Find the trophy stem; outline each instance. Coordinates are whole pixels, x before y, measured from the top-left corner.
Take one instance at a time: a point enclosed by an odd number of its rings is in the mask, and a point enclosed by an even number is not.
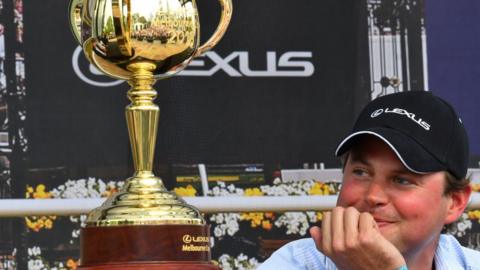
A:
[[[127,179],[122,189],[107,199],[102,206],[93,210],[87,218],[87,227],[103,227],[155,225],[185,225],[204,226],[206,222],[196,208],[188,205],[174,193],[167,191],[161,179],[153,174],[153,167],[154,149],[156,140],[159,117],[159,107],[153,101],[158,93],[152,88],[155,81],[153,73],[157,66],[149,61],[131,63],[126,67],[134,74],[128,82],[132,87],[127,94],[131,102],[126,108],[126,116],[133,157],[135,172],[133,176]]]
[[[128,91],[127,95],[131,102],[126,108],[126,117],[133,158],[135,171],[135,176],[141,178],[145,177],[148,178],[153,177],[153,165],[154,151],[156,140],[159,116],[159,107],[152,101],[156,98],[157,94],[153,87],[155,80],[153,75],[156,65],[149,62],[137,62],[128,65],[128,69],[133,73],[133,77],[128,82],[132,88]]]

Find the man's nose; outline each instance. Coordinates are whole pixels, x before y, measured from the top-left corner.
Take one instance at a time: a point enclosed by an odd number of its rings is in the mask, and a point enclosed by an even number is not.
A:
[[[372,180],[368,186],[365,196],[366,203],[371,207],[378,207],[384,205],[388,202],[388,198],[385,185],[379,181],[373,180]]]

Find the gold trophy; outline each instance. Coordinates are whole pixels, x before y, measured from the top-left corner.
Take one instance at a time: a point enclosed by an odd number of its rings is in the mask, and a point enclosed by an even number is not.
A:
[[[199,18],[195,0],[72,0],[70,4],[70,22],[76,38],[82,47],[88,60],[98,69],[113,78],[127,80],[132,88],[126,93],[131,102],[126,108],[126,116],[135,169],[134,175],[127,180],[123,189],[113,196],[109,197],[103,205],[89,213],[86,227],[81,230],[81,240],[80,269],[160,269],[165,270],[184,269],[188,270],[205,269],[219,269],[211,262],[209,228],[199,211],[173,193],[166,190],[161,179],[153,174],[152,169],[159,114],[159,108],[153,101],[158,93],[152,88],[156,80],[169,77],[184,69],[192,59],[215,46],[224,34],[230,21],[232,13],[232,0],[219,0],[221,8],[220,23],[211,38],[200,47]]]

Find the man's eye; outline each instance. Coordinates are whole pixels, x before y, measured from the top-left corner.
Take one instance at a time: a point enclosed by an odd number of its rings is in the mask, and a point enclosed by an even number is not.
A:
[[[409,179],[402,177],[394,177],[393,181],[398,184],[403,185],[411,185],[412,183]]]
[[[351,172],[353,172],[353,174],[359,176],[363,176],[367,175],[367,172],[365,170],[361,169],[355,169]]]

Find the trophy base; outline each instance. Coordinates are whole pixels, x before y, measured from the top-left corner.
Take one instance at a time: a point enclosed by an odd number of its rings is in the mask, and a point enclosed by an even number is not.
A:
[[[131,226],[96,227],[86,227],[81,230],[80,241],[80,265],[79,269],[88,270],[119,269],[117,270],[137,269],[154,270],[152,269],[165,270],[186,269],[190,270],[211,269],[220,269],[211,263],[209,225],[133,225]]]
[[[78,269],[81,270],[221,270],[219,267],[211,263],[181,263],[173,262],[171,263],[167,262],[162,263],[131,263],[120,265],[114,265],[114,264],[85,267],[80,266]]]

